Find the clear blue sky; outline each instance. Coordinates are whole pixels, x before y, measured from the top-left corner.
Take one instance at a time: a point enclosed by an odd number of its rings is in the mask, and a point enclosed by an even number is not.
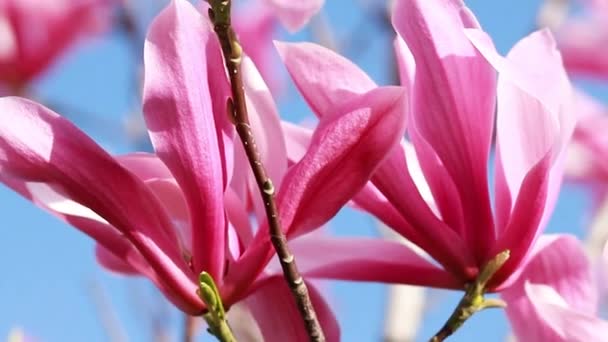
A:
[[[166,318],[166,307],[146,282],[108,275],[96,265],[90,239],[56,220],[5,188],[0,186],[0,212],[2,216],[0,246],[0,340],[15,326],[20,326],[42,341],[107,341],[98,311],[91,296],[94,282],[102,287],[131,341],[148,341],[151,330],[149,319],[156,314]],[[78,124],[112,150],[123,152],[130,148],[114,129],[102,126],[100,122],[118,122],[124,113],[134,108],[130,87],[134,65],[128,46],[119,34],[111,35],[81,47],[65,58],[36,87],[36,92],[43,98],[85,110],[90,114],[74,117]],[[381,334],[385,293],[383,285],[340,282],[330,287],[330,297],[341,323],[343,341],[378,341]],[[499,50],[504,53],[520,38],[533,28],[538,1],[523,0],[501,1],[472,0],[467,2],[494,40]],[[379,31],[363,19],[360,13],[353,10],[353,0],[328,0],[325,11],[339,38],[345,35],[358,25],[375,40],[363,52],[351,57],[380,83],[387,83],[386,64],[392,51],[387,44],[392,37],[379,35]],[[471,319],[451,341],[470,341],[475,340],[502,341],[508,329],[504,314],[499,310],[483,312]],[[580,232],[582,211],[587,204],[581,191],[566,186],[548,230]],[[459,299],[459,294],[445,291],[431,291],[431,303],[418,340],[425,341],[443,323]],[[332,223],[332,228],[339,234],[375,234],[374,221],[367,216],[345,209]],[[308,110],[291,88],[281,106],[290,105],[289,120],[299,120],[308,115]],[[179,327],[179,316],[170,310],[167,327]],[[608,94],[607,90],[591,84],[593,92]],[[304,33],[288,39],[298,40],[307,39],[308,35]],[[204,334],[202,340],[212,340]]]

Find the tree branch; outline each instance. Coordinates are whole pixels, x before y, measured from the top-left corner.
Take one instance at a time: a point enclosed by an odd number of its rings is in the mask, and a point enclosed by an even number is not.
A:
[[[285,236],[281,227],[280,218],[275,201],[275,190],[272,182],[267,174],[259,153],[250,125],[246,105],[243,83],[241,73],[241,67],[242,50],[231,24],[231,0],[209,0],[211,7],[209,15],[222,47],[225,63],[230,78],[232,97],[228,102],[228,114],[236,126],[236,130],[241,140],[261,194],[265,206],[265,210],[268,221],[270,238],[281,264],[284,276],[293,295],[311,341],[326,341],[309,296],[307,287],[298,270],[294,256],[290,251],[287,245]]]

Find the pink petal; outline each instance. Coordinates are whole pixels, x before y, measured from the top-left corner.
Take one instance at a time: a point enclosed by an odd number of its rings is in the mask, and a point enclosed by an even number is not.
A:
[[[206,46],[215,39],[208,23],[191,4],[184,0],[175,0],[155,19],[151,26],[145,46],[144,114],[156,152],[171,171],[183,191],[191,213],[193,265],[195,273],[206,271],[218,280],[223,275],[226,229],[223,204],[223,188],[224,174],[212,104],[207,79]],[[224,68],[220,63],[216,68]]]
[[[41,183],[88,210],[87,218],[90,222],[92,217],[100,217],[119,230],[137,249],[158,275],[162,282],[161,286],[180,303],[180,307],[187,312],[195,313],[201,310],[202,304],[194,291],[196,287],[189,277],[189,272],[180,252],[173,227],[165,211],[151,191],[137,178],[122,167],[110,156],[74,126],[48,109],[27,100],[12,98],[0,98],[0,109],[4,121],[11,125],[0,126],[0,168],[5,175],[22,184],[13,186],[22,194],[26,183]],[[95,226],[95,231],[86,231],[98,238],[111,238],[113,235],[105,235]],[[100,241],[104,246],[112,248],[113,243]],[[92,227],[77,223],[80,230]]]
[[[98,215],[89,209],[75,202],[56,191],[51,187],[43,183],[27,183],[6,174],[0,174],[0,181],[36,205],[63,221],[73,226],[97,241],[96,249],[99,263],[106,268],[114,272],[137,275],[142,274],[150,274],[150,278],[158,280],[154,272],[143,257],[130,241]]]
[[[356,99],[337,111],[335,115],[324,119],[317,128],[311,142],[309,150],[299,163],[290,168],[278,193],[277,200],[282,226],[288,233],[288,238],[297,236],[318,228],[337,213],[339,209],[363,187],[384,156],[397,144],[403,133],[404,127],[403,108],[405,99],[402,89],[394,87],[385,87],[376,89]],[[227,276],[227,295],[236,295],[259,275],[272,255],[272,248],[269,243],[267,226],[263,225],[257,233],[254,241]]]
[[[468,269],[476,266],[465,246],[464,241],[451,229],[435,215],[423,197],[417,184],[412,177],[405,152],[402,148],[396,148],[375,172],[372,178],[373,183],[399,212],[408,224],[407,226],[390,226],[407,239],[422,248],[449,271],[464,278],[468,278]]]
[[[289,242],[292,251],[298,258],[298,267],[301,273],[308,277],[363,281],[384,282],[458,289],[461,285],[460,281],[444,270],[431,263],[404,244],[379,239],[363,238],[336,238],[315,236],[313,237],[302,237]],[[273,267],[275,271],[280,272],[280,267],[277,262]]]
[[[432,193],[433,201],[437,206],[443,220],[451,228],[462,236],[465,230],[463,212],[456,186],[440,160],[432,148],[416,130],[410,127],[409,132],[413,145],[420,151],[417,155],[426,180],[429,188]],[[416,67],[414,57],[406,44],[401,37],[397,36],[394,42],[394,46],[399,69],[401,84],[413,90],[415,78],[415,71]]]
[[[559,160],[574,129],[575,118],[572,114],[571,105],[572,90],[562,65],[561,58],[549,31],[540,31],[532,34],[518,43],[506,58],[500,57],[491,44],[488,37],[482,31],[470,30],[466,33],[479,50],[500,73],[498,92],[500,100],[498,104],[497,133],[497,141],[500,157],[498,167],[502,168],[511,199],[516,198],[522,180],[532,167],[538,163],[549,152],[553,153],[552,160]],[[559,166],[553,168],[549,199],[554,202],[559,189],[561,171]],[[547,206],[552,209],[553,203]],[[505,187],[496,185],[500,189]]]
[[[511,249],[510,264],[515,265],[522,257],[544,227],[553,209],[561,183],[565,147],[571,137],[575,121],[571,105],[572,91],[561,62],[561,58],[550,33],[546,30],[534,33],[519,42],[505,58],[497,54],[489,39],[482,31],[470,30],[466,33],[479,50],[500,73],[498,88],[497,141],[498,150],[497,169],[497,211],[502,218],[498,221],[504,224],[506,213],[511,212],[511,221],[505,226],[499,226],[500,241],[498,249]],[[536,183],[527,185],[547,189],[535,192],[523,187],[525,181]],[[528,204],[522,205],[515,203],[511,209],[510,204],[515,198]],[[531,218],[541,214],[540,221]]]
[[[304,328],[304,323],[296,306],[294,298],[281,275],[269,279],[245,300],[258,324],[265,341],[283,341],[306,342],[309,338]],[[328,342],[340,342],[340,328],[332,311],[321,294],[312,283],[307,282],[308,289],[310,298],[326,338]]]
[[[131,263],[126,261],[122,257],[123,255],[120,257],[111,251],[98,244],[95,247],[95,252],[97,260],[101,266],[102,265],[107,270],[121,274],[132,275],[141,275],[137,268],[133,267]],[[134,248],[132,249],[136,252]]]
[[[487,167],[494,120],[495,96],[495,72],[463,34],[466,27],[478,27],[476,20],[461,0],[419,0],[397,2],[392,23],[411,51],[417,67],[414,77],[411,121],[408,130],[416,133],[411,137],[428,144],[425,152],[419,146],[424,143],[414,142],[421,159],[433,149],[453,181],[460,199],[465,228],[463,236],[479,263],[485,259],[494,240],[493,221],[488,188]],[[452,221],[458,222],[460,218],[456,216]],[[442,208],[445,201],[439,201]]]
[[[608,322],[600,319],[596,316],[572,309],[556,291],[552,287],[545,285],[526,283],[526,294],[534,309],[534,313],[541,318],[542,336],[539,340],[554,341],[574,341],[578,342],[595,341],[602,341],[608,335]],[[524,340],[534,340],[529,338],[533,332],[529,330],[522,334]]]
[[[278,194],[277,201],[283,225],[292,237],[319,227],[336,214],[339,209],[363,187],[379,164],[387,154],[398,142],[403,134],[405,123],[404,115],[405,98],[402,90],[394,86],[376,89],[356,99],[338,111],[333,117],[321,122],[316,130],[307,153],[300,162],[290,169]]]
[[[275,42],[278,51],[300,93],[317,116],[321,117],[335,113],[335,109],[354,97],[368,92],[378,86],[363,71],[350,61],[328,49],[312,43],[291,43]]]
[[[182,246],[182,250],[188,253],[192,250],[190,215],[182,190],[176,182],[169,170],[159,158],[155,155],[147,153],[133,153],[116,157],[117,161],[125,168],[133,173],[147,185],[150,190],[154,193],[169,215],[177,231],[180,242]]]
[[[282,121],[281,125],[285,140],[287,157],[290,165],[297,163],[303,158],[306,153],[314,132],[312,129],[307,128],[284,121]]]
[[[229,189],[226,191],[225,198],[226,214],[231,223],[235,228],[240,239],[245,246],[249,245],[253,239],[253,231],[250,222],[250,218],[245,208],[246,208],[243,202],[233,190]]]
[[[352,200],[354,207],[369,213],[382,222],[396,231],[401,233],[414,230],[413,229],[410,224],[402,217],[400,213],[386,198],[373,183],[368,182],[361,191],[354,196]]]
[[[506,311],[516,334],[521,340],[547,341],[564,340],[561,334],[545,322],[547,310],[535,310],[546,300],[541,296],[530,296],[528,286],[549,286],[567,304],[572,311],[591,316],[595,315],[598,303],[598,295],[590,263],[580,243],[575,237],[567,235],[543,235],[539,240],[535,249],[531,256],[529,261],[514,284],[500,294],[508,304]]]
[[[271,7],[275,14],[281,21],[282,23],[289,31],[294,32],[300,30],[310,19],[313,16],[321,9],[324,3],[324,0],[302,0],[298,1],[282,0],[266,0],[266,4]]]
[[[507,225],[499,239],[493,248],[493,254],[495,255],[506,250],[510,250],[510,258],[493,277],[491,283],[495,286],[499,285],[512,275],[520,266],[537,237],[542,232],[541,221],[543,212],[547,198],[549,183],[550,154],[548,154],[533,167],[523,180],[520,193],[518,195]]]

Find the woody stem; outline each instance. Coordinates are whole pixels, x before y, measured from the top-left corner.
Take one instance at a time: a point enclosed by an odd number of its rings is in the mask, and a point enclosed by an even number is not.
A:
[[[231,0],[209,0],[210,5],[209,16],[214,25],[214,29],[222,47],[225,64],[230,78],[232,96],[228,102],[228,114],[233,121],[245,151],[262,197],[268,222],[270,239],[279,259],[285,279],[295,299],[297,307],[305,325],[310,341],[325,341],[325,337],[309,296],[307,286],[298,270],[295,258],[289,249],[281,226],[279,213],[275,201],[275,190],[273,184],[266,171],[256,144],[249,121],[241,72],[242,51],[235,33],[231,25]]]

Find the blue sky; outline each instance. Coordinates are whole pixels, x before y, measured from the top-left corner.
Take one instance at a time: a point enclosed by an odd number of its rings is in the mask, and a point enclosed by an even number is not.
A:
[[[146,281],[122,278],[105,273],[95,264],[92,241],[72,228],[66,226],[5,188],[0,186],[0,213],[2,217],[0,247],[0,308],[0,340],[12,327],[20,326],[42,341],[108,341],[94,294],[102,287],[106,303],[112,307],[131,341],[149,341],[152,329],[149,318],[156,316],[170,319],[162,324],[172,328],[179,327],[179,315],[168,308]],[[62,105],[76,122],[105,146],[116,152],[123,152],[132,149],[118,131],[103,124],[110,122],[115,124],[137,104],[131,89],[133,73],[137,66],[123,37],[115,32],[82,46],[61,60],[53,70],[36,85],[35,92],[42,99],[49,99]],[[382,327],[385,287],[378,284],[357,284],[340,282],[330,287],[330,297],[341,323],[344,341],[378,341]],[[523,0],[501,1],[473,0],[467,2],[503,54],[519,39],[532,30],[538,1]],[[384,34],[353,10],[352,0],[329,0],[324,11],[338,38],[348,35],[355,25],[375,39],[363,51],[349,55],[380,83],[388,83],[387,67],[391,36]],[[499,342],[509,329],[503,313],[497,310],[479,313],[458,332],[452,341],[488,340]],[[582,211],[589,204],[581,190],[566,186],[549,227],[550,231],[580,231]],[[429,308],[418,340],[425,341],[445,320],[459,299],[459,294],[446,291],[431,291]],[[375,234],[375,222],[368,216],[346,209],[330,224],[337,234]],[[299,120],[308,115],[308,110],[291,86],[284,101],[280,101],[282,110],[289,106],[289,120]],[[588,82],[584,85],[597,95],[607,93],[604,88]],[[311,35],[305,32],[287,39],[296,40],[309,39]],[[81,109],[87,115],[74,115],[75,109]],[[202,340],[212,340],[204,334]]]

